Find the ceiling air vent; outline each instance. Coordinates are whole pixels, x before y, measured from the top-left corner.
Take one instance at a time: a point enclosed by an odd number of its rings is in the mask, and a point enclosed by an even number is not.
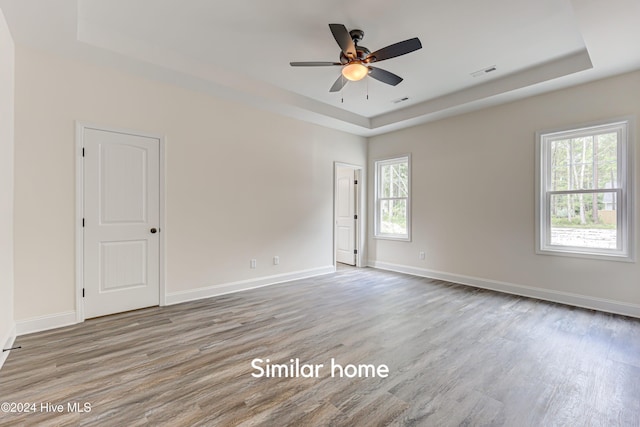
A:
[[[493,65],[477,71],[476,71],[470,74],[473,77],[479,77],[494,71],[497,69],[495,65]]]

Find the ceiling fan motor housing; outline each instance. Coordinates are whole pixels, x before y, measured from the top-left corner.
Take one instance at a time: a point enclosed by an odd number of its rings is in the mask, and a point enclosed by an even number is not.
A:
[[[364,37],[364,31],[358,29],[354,29],[348,32],[355,45],[356,49],[356,58],[350,59],[344,55],[344,51],[340,53],[340,62],[343,64],[347,64],[356,60],[363,61],[370,53],[369,49],[363,46],[358,46],[358,42],[360,42]]]
[[[352,59],[347,58],[342,51],[340,54],[340,61],[342,64],[346,64],[355,60],[364,61],[365,59],[370,53],[369,49],[363,46],[360,46],[356,45],[356,58]]]

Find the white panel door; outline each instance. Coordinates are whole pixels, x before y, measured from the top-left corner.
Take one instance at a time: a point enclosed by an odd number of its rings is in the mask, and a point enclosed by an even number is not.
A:
[[[337,167],[336,180],[336,261],[345,264],[352,265],[356,264],[354,251],[355,249],[355,234],[356,230],[355,223],[355,169],[344,167]]]
[[[83,136],[84,160],[84,262],[83,270],[85,318],[89,318],[152,306],[159,305],[159,270],[160,266],[159,237],[159,202],[160,198],[159,175],[159,139],[108,131],[85,128]]]

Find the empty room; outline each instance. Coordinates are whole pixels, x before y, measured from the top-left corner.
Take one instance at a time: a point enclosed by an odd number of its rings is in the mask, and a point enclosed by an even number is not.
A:
[[[640,146],[640,2],[636,0],[440,0],[313,2],[239,0],[0,0],[0,425],[7,426],[640,426]]]

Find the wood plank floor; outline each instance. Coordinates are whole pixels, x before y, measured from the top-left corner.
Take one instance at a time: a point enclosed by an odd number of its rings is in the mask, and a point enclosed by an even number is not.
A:
[[[640,320],[372,269],[339,268],[338,273],[169,307],[148,309],[91,320],[75,326],[19,337],[15,344],[24,347],[11,353],[0,373],[0,402],[37,403],[35,413],[0,413],[0,425],[74,425],[93,426],[184,425],[221,426],[251,425],[342,426],[640,426]],[[325,364],[318,378],[254,378],[251,361],[257,357],[281,364],[298,357],[302,363]],[[330,358],[341,364],[386,364],[390,370],[387,378],[331,378]],[[70,412],[68,405],[89,403],[91,412]],[[63,413],[45,412],[40,404],[64,405]]]

